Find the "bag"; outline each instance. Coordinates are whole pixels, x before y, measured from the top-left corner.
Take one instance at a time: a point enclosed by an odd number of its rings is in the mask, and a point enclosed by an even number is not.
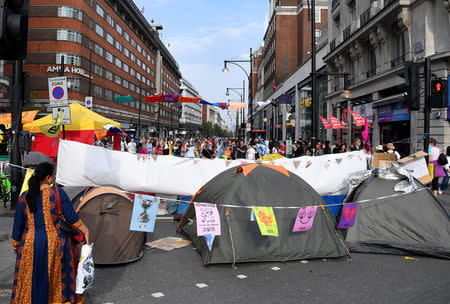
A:
[[[58,223],[61,229],[66,232],[69,237],[75,245],[77,245],[82,242],[83,242],[84,238],[84,237],[83,233],[79,230],[75,228],[64,219],[62,212],[61,201],[59,193],[59,190],[56,186],[55,191],[55,193],[57,212],[59,218]]]
[[[81,251],[80,260],[78,266],[76,280],[76,294],[83,294],[85,290],[91,287],[94,279],[94,264],[92,256],[92,249],[93,245],[92,243],[88,245],[87,244],[83,245]]]
[[[448,164],[448,162],[447,158],[445,154],[441,153],[439,156],[437,161],[439,165],[443,167],[444,166]]]

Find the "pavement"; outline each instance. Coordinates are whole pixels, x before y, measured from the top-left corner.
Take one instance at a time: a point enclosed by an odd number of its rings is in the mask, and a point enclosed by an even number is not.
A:
[[[133,263],[116,266],[96,266],[94,283],[92,288],[86,291],[85,295],[87,304],[194,303],[305,303],[391,303],[450,304],[450,261],[419,256],[409,256],[416,259],[407,259],[402,255],[362,254],[353,253],[350,262],[345,258],[329,259],[325,260],[319,259],[305,261],[237,264],[237,269],[233,269],[230,265],[216,265],[204,266],[198,252],[191,246],[166,252],[158,249],[146,249],[143,258]],[[11,245],[6,240],[0,243],[0,303],[8,303],[13,275],[13,267],[15,260]],[[147,234],[147,242],[169,236],[181,237],[175,233],[176,223],[157,222],[154,233]],[[12,214],[3,208],[0,212],[0,231],[11,231],[13,221]],[[439,198],[450,212],[450,190]]]

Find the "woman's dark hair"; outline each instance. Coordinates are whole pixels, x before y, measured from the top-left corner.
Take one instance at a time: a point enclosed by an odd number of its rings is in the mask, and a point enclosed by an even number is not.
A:
[[[446,151],[446,155],[449,156],[450,156],[450,146],[447,146]]]
[[[142,148],[142,144],[140,142],[137,146],[137,150],[136,148],[137,152],[138,154]]]
[[[54,165],[48,162],[44,162],[37,165],[32,176],[30,178],[28,182],[28,191],[25,196],[27,204],[31,213],[34,213],[36,210],[36,199],[40,192],[40,183],[48,176],[52,176],[54,173]]]
[[[429,141],[429,143],[434,145],[435,146],[437,142],[436,141],[434,138],[430,138]]]

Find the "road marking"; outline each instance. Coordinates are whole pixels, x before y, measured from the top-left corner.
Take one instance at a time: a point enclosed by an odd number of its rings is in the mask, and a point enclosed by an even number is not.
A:
[[[236,276],[240,279],[244,279],[248,277],[247,276],[242,274],[240,274]]]
[[[164,294],[160,292],[157,292],[150,295],[154,296],[152,297],[159,298],[164,296]]]
[[[271,267],[272,270],[277,271],[281,269],[281,268],[274,266],[276,267]]]
[[[308,263],[308,261],[306,260],[301,260],[300,262],[304,264]]]
[[[209,287],[208,286],[208,285],[203,283],[200,283],[195,285],[199,288]]]

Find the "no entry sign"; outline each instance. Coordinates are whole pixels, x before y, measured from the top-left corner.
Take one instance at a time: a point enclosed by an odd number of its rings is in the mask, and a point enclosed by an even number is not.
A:
[[[50,107],[55,107],[68,106],[67,78],[66,77],[56,77],[48,79],[49,95]]]

